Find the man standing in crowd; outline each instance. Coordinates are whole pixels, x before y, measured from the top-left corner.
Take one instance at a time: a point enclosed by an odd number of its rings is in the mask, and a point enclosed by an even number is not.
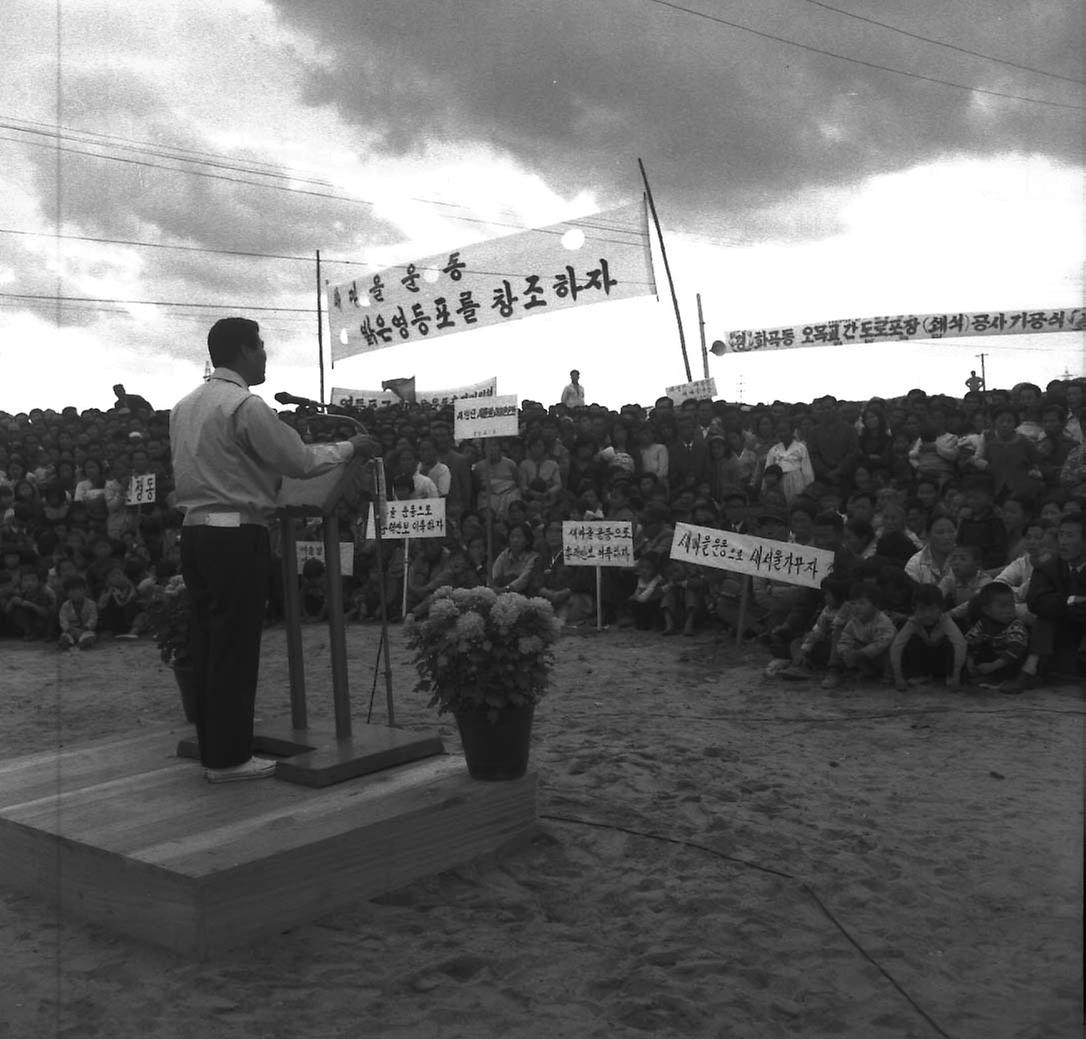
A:
[[[317,476],[358,455],[368,458],[379,451],[378,445],[362,434],[340,443],[307,445],[248,387],[265,382],[266,354],[256,321],[233,316],[214,323],[208,335],[209,356],[215,368],[209,379],[178,403],[171,413],[170,431],[177,506],[185,511],[181,540],[181,563],[191,609],[191,647],[197,684],[196,727],[206,778],[212,782],[262,778],[274,774],[276,764],[252,757],[255,700],[261,640],[270,574],[269,525],[275,516],[276,495],[283,475],[298,478]]]
[[[153,409],[147,400],[140,395],[127,393],[123,384],[117,384],[112,387],[116,397],[114,408],[132,414],[139,412],[151,413]]]
[[[580,374],[578,370],[570,370],[570,376],[571,382],[564,388],[561,398],[561,403],[568,413],[579,407],[585,407],[586,399],[584,388],[579,382]]]
[[[827,395],[815,402],[816,423],[809,437],[807,445],[816,480],[826,483],[840,492],[846,492],[850,485],[852,473],[859,455],[858,434],[855,426],[844,417],[838,409],[836,397]]]

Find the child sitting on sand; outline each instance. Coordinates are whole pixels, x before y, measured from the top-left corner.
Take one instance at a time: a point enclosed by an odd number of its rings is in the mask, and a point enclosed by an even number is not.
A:
[[[982,549],[977,544],[963,544],[953,549],[949,559],[950,572],[943,577],[938,584],[947,604],[949,616],[964,630],[969,627],[970,604],[983,587],[992,581],[991,577],[981,569]]]
[[[61,632],[58,643],[58,649],[77,649],[84,650],[90,648],[96,642],[97,610],[95,603],[87,597],[87,588],[86,581],[81,575],[72,575],[65,580],[63,588],[66,598],[59,610],[59,624]]]
[[[1013,589],[999,582],[992,582],[984,587],[979,594],[978,601],[981,617],[964,635],[967,645],[966,672],[972,680],[987,685],[997,686],[1001,681],[1016,675],[1027,655],[1029,637],[1025,625],[1016,615]]]
[[[887,663],[887,652],[896,634],[893,623],[880,608],[880,591],[873,582],[861,582],[852,586],[849,593],[850,617],[843,627],[830,657],[829,671],[821,686],[828,689],[840,686],[847,672],[862,678],[882,677]]]
[[[811,629],[803,636],[798,645],[793,643],[793,666],[784,669],[779,673],[786,679],[794,680],[810,678],[812,669],[824,666],[828,663],[841,631],[850,616],[847,585],[831,575],[821,582],[824,605]]]
[[[921,684],[933,678],[944,678],[949,689],[960,687],[961,673],[966,657],[966,642],[958,626],[944,610],[944,598],[938,587],[929,584],[917,587],[913,597],[913,613],[897,634],[890,648],[889,658],[896,690],[905,691],[909,685]]]
[[[300,599],[302,623],[319,622],[327,619],[326,588],[326,570],[324,562],[318,558],[307,558],[303,564],[301,575]]]
[[[628,614],[637,630],[652,630],[657,627],[662,615],[661,604],[664,593],[664,579],[660,569],[659,558],[652,554],[647,554],[637,561],[636,570],[638,578],[636,588],[627,601]]]

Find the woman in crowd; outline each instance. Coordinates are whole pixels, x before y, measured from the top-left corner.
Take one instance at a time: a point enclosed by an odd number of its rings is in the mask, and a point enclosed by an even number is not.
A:
[[[505,591],[525,593],[530,586],[537,561],[537,554],[531,550],[533,537],[531,529],[525,522],[511,526],[508,532],[508,547],[501,552],[495,560],[492,569],[492,587],[499,592]]]
[[[503,441],[497,438],[491,438],[484,444],[485,458],[474,464],[473,471],[481,507],[488,507],[497,519],[504,520],[511,502],[522,500],[522,478],[518,465],[505,453]]]
[[[797,439],[792,421],[785,419],[778,424],[776,433],[777,439],[766,455],[764,469],[772,465],[779,466],[782,472],[780,487],[786,501],[790,505],[801,495],[804,489],[814,481],[814,472],[806,445]]]
[[[927,545],[909,559],[905,565],[905,574],[920,584],[937,584],[950,574],[950,559],[957,542],[957,527],[955,522],[949,515],[939,515],[930,524]]]

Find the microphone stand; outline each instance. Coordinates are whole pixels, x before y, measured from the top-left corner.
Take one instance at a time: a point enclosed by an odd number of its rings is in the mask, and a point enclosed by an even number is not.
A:
[[[376,468],[384,464],[379,456],[371,460],[374,467],[373,496],[374,529],[372,535],[375,541],[381,624],[381,636],[379,642],[367,722],[372,718],[373,697],[377,687],[377,675],[381,665],[383,654],[384,662],[388,723],[391,728],[395,723],[386,595],[384,577],[381,502],[384,481]],[[320,407],[322,411],[311,414],[295,412],[302,420],[307,435],[309,431],[309,423],[316,421],[344,422],[351,424],[361,435],[372,436],[361,422],[349,415],[329,413],[330,404],[317,405],[313,402],[305,404],[305,408]],[[341,589],[337,589],[329,604],[330,612],[338,603],[341,608]],[[326,541],[326,556],[331,551]],[[338,557],[335,565],[338,572]],[[333,547],[338,552],[338,544]]]

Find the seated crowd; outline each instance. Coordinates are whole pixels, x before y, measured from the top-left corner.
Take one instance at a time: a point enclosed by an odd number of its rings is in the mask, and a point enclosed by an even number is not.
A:
[[[342,578],[347,619],[401,616],[406,572],[407,612],[420,617],[437,587],[483,585],[546,597],[568,624],[593,622],[599,606],[606,623],[684,635],[710,629],[761,640],[771,655],[770,671],[798,681],[824,670],[823,685],[834,686],[850,675],[879,676],[900,686],[942,677],[951,687],[968,680],[1010,691],[1086,674],[1086,547],[1083,540],[1086,476],[1084,379],[947,397],[912,390],[903,398],[750,406],[704,400],[607,409],[522,402],[519,437],[454,444],[451,410],[421,406],[339,411],[361,421],[380,439],[390,498],[446,498],[446,538],[384,542],[380,553],[361,516],[342,509],[340,537],[353,542],[353,574]],[[101,632],[135,638],[146,632],[147,602],[179,569],[180,512],[172,507],[168,415],[120,388],[114,408],[0,414],[0,635],[86,649]],[[669,553],[677,521],[832,551],[835,569],[819,590],[671,560]],[[594,570],[563,561],[562,520],[630,520],[634,531],[634,566],[604,569],[598,605]],[[301,570],[303,620],[326,617],[323,563],[309,558]],[[279,414],[308,438],[338,439],[354,432],[348,423],[310,422],[304,410]],[[129,504],[131,477],[155,474],[155,492]],[[281,576],[275,567],[268,619],[282,615]],[[298,523],[298,539],[319,539],[320,523]]]

